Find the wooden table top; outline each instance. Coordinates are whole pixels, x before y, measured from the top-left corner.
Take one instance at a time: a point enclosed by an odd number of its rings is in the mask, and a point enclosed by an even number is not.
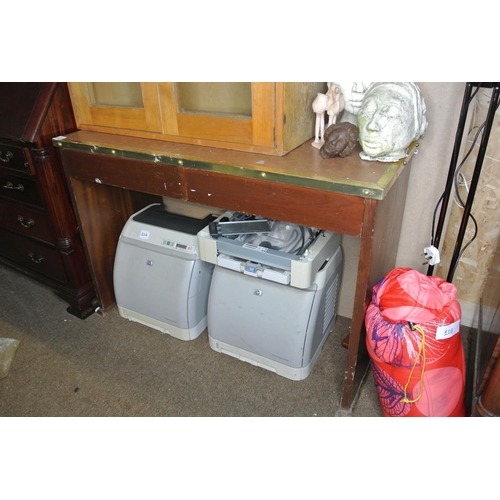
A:
[[[384,199],[391,187],[413,155],[417,153],[419,144],[415,142],[410,145],[407,157],[396,162],[363,161],[359,156],[360,146],[347,158],[335,158],[323,159],[320,155],[319,150],[311,146],[312,139],[284,156],[275,156],[202,146],[86,131],[78,131],[63,137],[57,137],[53,139],[54,146],[64,149],[77,150],[99,154],[210,171],[225,174],[288,184],[380,200]]]

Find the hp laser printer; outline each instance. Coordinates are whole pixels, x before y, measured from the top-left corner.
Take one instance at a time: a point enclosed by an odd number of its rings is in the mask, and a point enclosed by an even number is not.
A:
[[[292,380],[303,380],[309,375],[335,320],[337,297],[341,279],[342,257],[339,234],[274,220],[265,219],[235,212],[226,212],[198,233],[201,259],[215,266],[209,294],[207,317],[209,344],[212,349],[269,370]]]
[[[202,220],[167,212],[161,204],[153,204],[132,215],[125,224],[119,238],[115,258],[113,279],[115,295],[119,313],[124,318],[141,323],[182,340],[191,340],[197,338],[207,326],[207,308],[208,294],[214,266],[199,258],[197,233],[216,217],[208,216]]]

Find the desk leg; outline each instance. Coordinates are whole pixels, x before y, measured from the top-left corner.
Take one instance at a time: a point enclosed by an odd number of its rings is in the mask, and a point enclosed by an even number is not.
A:
[[[113,270],[116,247],[122,228],[134,210],[130,192],[126,190],[105,185],[101,185],[71,177],[71,183],[73,199],[84,245],[99,304],[104,313],[115,305],[113,285]]]
[[[349,336],[348,355],[341,406],[341,411],[351,412],[357,399],[360,387],[369,367],[369,358],[366,347],[366,331],[364,321],[366,310],[371,300],[372,287],[395,267],[406,198],[410,168],[406,168],[383,201],[365,199],[361,240],[360,254],[350,335]]]
[[[365,312],[370,300],[370,280],[376,205],[372,200],[366,200],[361,241],[359,262],[351,327],[348,339],[348,354],[341,405],[341,410],[351,412],[356,400],[360,386],[368,368],[369,360],[365,344],[366,332],[364,322]]]

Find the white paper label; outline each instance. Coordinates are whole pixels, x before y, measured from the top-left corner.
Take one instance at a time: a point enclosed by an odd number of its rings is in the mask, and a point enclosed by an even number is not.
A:
[[[140,234],[140,238],[143,239],[149,239],[150,235],[150,232],[146,230],[141,230]]]
[[[437,326],[436,333],[436,340],[440,340],[447,339],[453,336],[459,332],[460,330],[460,320],[457,321],[451,324],[438,327]]]
[[[243,248],[247,248],[253,250],[255,250],[263,252],[267,252],[268,248],[247,243],[245,243],[244,245],[243,243]]]

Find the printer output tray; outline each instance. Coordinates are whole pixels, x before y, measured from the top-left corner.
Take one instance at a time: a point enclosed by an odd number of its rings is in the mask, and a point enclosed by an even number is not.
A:
[[[274,249],[266,246],[252,244],[233,237],[215,236],[208,226],[198,233],[198,240],[201,260],[237,271],[266,279],[270,279],[299,288],[306,288],[310,287],[318,271],[335,252],[340,245],[341,234],[309,228],[305,228],[311,230],[304,242],[303,251],[296,253]],[[231,219],[234,213],[228,211],[221,215],[215,222],[224,219]],[[249,262],[258,264],[258,268],[254,268]]]

